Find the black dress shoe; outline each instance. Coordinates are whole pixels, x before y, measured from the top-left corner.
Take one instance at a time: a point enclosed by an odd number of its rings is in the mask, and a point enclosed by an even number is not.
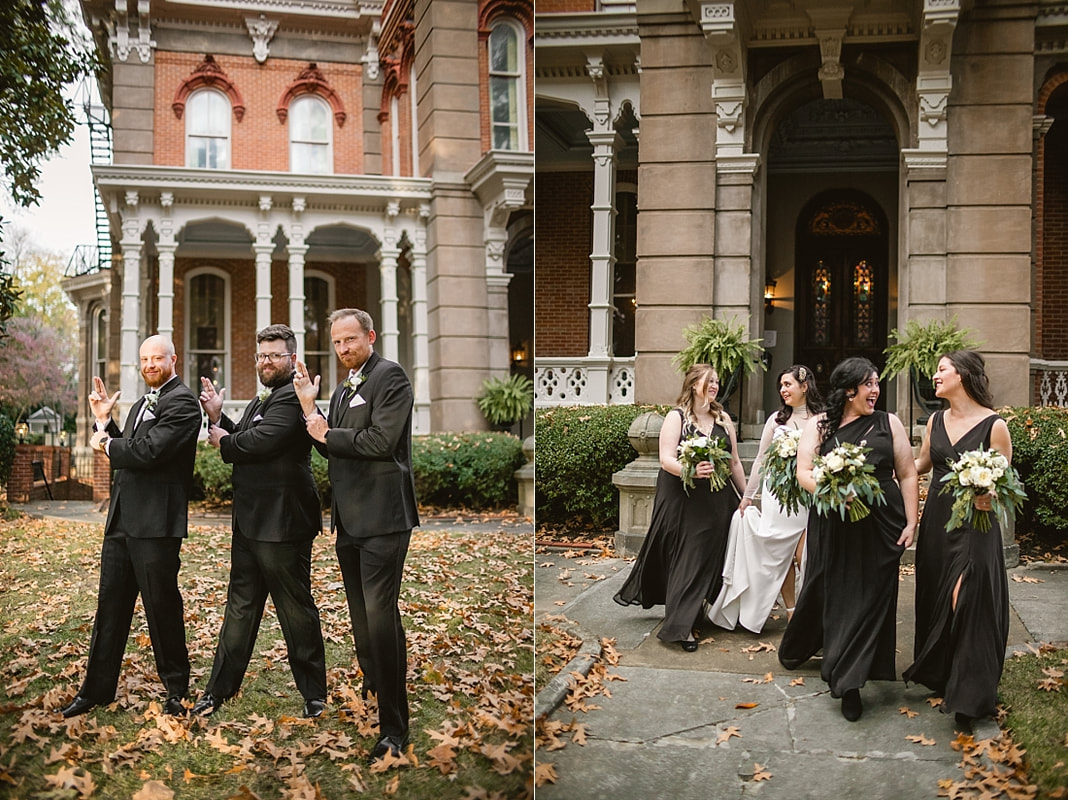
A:
[[[973,718],[958,711],[955,715],[955,730],[965,733],[969,733],[972,732]]]
[[[697,640],[687,640],[681,642],[682,649],[686,652],[696,652],[698,648],[698,644]]]
[[[862,714],[863,707],[860,695],[859,689],[851,689],[844,693],[842,698],[841,711],[844,718],[852,722],[858,720]]]
[[[409,741],[407,736],[402,740],[397,737],[387,735],[380,738],[380,739],[373,749],[369,758],[369,764],[373,764],[384,758],[387,752],[396,758],[400,757],[404,748],[408,745]]]
[[[164,708],[164,714],[171,716],[185,716],[188,712],[186,708],[183,704],[183,698],[176,696],[167,697]]]
[[[223,698],[217,698],[209,692],[203,695],[194,705],[191,711],[192,716],[209,716],[215,712],[223,703]]]
[[[60,712],[64,718],[71,718],[85,713],[100,704],[77,694],[71,702],[60,710]]]
[[[309,699],[305,701],[304,708],[304,718],[319,718],[325,711],[326,705],[324,700],[320,699]]]

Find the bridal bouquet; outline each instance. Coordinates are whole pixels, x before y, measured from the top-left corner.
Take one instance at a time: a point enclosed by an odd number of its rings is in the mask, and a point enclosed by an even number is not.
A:
[[[680,476],[686,493],[695,486],[694,482],[697,464],[703,461],[710,461],[714,467],[710,478],[710,487],[713,492],[721,490],[726,484],[727,476],[729,475],[731,454],[722,446],[722,439],[718,437],[709,437],[702,434],[686,438],[678,444],[677,455],[682,467]]]
[[[796,476],[798,443],[801,437],[801,430],[787,430],[780,431],[772,440],[765,455],[762,467],[762,475],[767,488],[776,498],[785,511],[790,514],[796,514],[803,508],[807,508],[811,503],[811,497],[799,484]]]
[[[1009,463],[1007,458],[995,449],[986,450],[980,449],[966,452],[955,462],[949,461],[950,471],[941,481],[946,484],[939,494],[952,493],[954,499],[951,517],[946,530],[953,530],[966,524],[981,532],[988,532],[991,526],[990,517],[991,512],[996,513],[1002,525],[1007,525],[1009,514],[1022,507],[1026,494],[1017,472]],[[975,508],[974,501],[976,496],[991,494],[991,511],[981,511]]]
[[[811,501],[821,515],[828,516],[831,511],[837,511],[844,522],[848,510],[850,522],[856,522],[869,516],[872,504],[886,504],[884,493],[874,475],[874,466],[867,463],[866,457],[871,449],[848,442],[838,445],[826,455],[814,457],[813,477],[816,483],[816,490]]]

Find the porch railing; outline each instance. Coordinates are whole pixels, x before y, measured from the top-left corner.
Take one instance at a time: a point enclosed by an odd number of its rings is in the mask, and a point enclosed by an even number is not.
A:
[[[537,357],[535,369],[535,403],[538,408],[559,405],[595,405],[599,404],[620,405],[634,403],[634,358],[547,358]]]

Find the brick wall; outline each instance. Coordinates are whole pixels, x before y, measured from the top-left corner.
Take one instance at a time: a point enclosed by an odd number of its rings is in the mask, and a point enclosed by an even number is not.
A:
[[[590,206],[593,198],[592,173],[541,173],[535,174],[535,193],[544,200],[539,204],[535,222],[535,351],[538,356],[553,357],[584,356],[588,353],[588,304],[590,300],[590,252],[592,235]]]
[[[21,503],[48,498],[50,490],[53,500],[91,499],[92,490],[90,486],[81,484],[71,479],[71,452],[69,448],[53,446],[18,444],[10,478],[7,485],[8,501]],[[34,469],[34,462],[40,462],[41,469],[47,484]]]
[[[537,0],[536,5],[538,15],[539,14],[569,12],[591,12],[595,11],[595,0]]]
[[[309,64],[304,61],[271,58],[261,66],[250,56],[218,55],[215,60],[243,97],[246,112],[240,123],[231,115],[231,168],[238,170],[247,169],[289,171],[288,122],[280,122],[276,112],[280,99],[288,87]],[[163,51],[155,55],[154,163],[159,165],[180,166],[185,164],[185,116],[177,118],[172,108],[176,91],[203,60],[204,53],[180,53]],[[327,82],[341,98],[346,114],[344,126],[333,123],[333,142],[334,174],[359,174],[363,172],[363,151],[362,65],[340,63],[317,63]]]
[[[1068,359],[1068,316],[1064,313],[1068,305],[1068,122],[1068,83],[1058,89],[1047,106],[1046,114],[1058,120],[1046,135],[1043,144],[1045,173],[1043,177],[1042,207],[1039,211],[1042,217],[1041,328],[1036,334],[1039,356],[1051,360]]]
[[[492,120],[489,93],[489,59],[488,36],[480,35],[478,52],[479,72],[479,95],[482,150],[486,152],[492,149]],[[533,128],[534,120],[534,63],[533,30],[527,30],[524,42],[526,49],[526,64],[525,69],[526,85],[525,89],[526,97],[527,135],[528,149],[532,151],[534,138]],[[501,15],[508,15],[506,6]],[[539,3],[538,12],[542,10]],[[517,18],[516,22],[522,24]]]

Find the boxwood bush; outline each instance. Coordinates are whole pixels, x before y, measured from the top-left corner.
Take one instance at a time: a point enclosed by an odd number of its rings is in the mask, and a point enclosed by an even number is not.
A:
[[[14,464],[17,440],[14,425],[10,418],[0,412],[0,486],[6,486]]]
[[[527,461],[522,452],[522,441],[512,434],[500,432],[475,432],[471,433],[440,433],[413,437],[412,459],[418,500],[422,504],[444,506],[458,506],[473,509],[496,509],[515,505],[517,501],[517,488],[513,473]]]
[[[525,463],[521,440],[508,433],[441,433],[413,437],[412,456],[418,501],[423,504],[482,509],[504,508],[516,503],[517,493],[514,472]],[[223,462],[217,449],[201,442],[198,446],[194,472],[194,498],[213,504],[224,504],[232,501],[232,466]],[[324,511],[330,508],[332,495],[327,460],[313,449],[311,466]]]
[[[535,497],[536,519],[539,526],[578,525],[604,529],[618,526],[618,491],[612,483],[612,475],[638,456],[627,437],[629,427],[636,417],[647,411],[666,412],[664,407],[644,405],[621,405],[617,406],[563,406],[537,410],[535,420],[536,483]]]
[[[1051,407],[1012,407],[999,410],[1007,422],[1013,443],[1013,463],[1024,482],[1028,497],[1020,523],[1024,526],[1031,524],[1050,531],[1068,532],[1068,409]]]

